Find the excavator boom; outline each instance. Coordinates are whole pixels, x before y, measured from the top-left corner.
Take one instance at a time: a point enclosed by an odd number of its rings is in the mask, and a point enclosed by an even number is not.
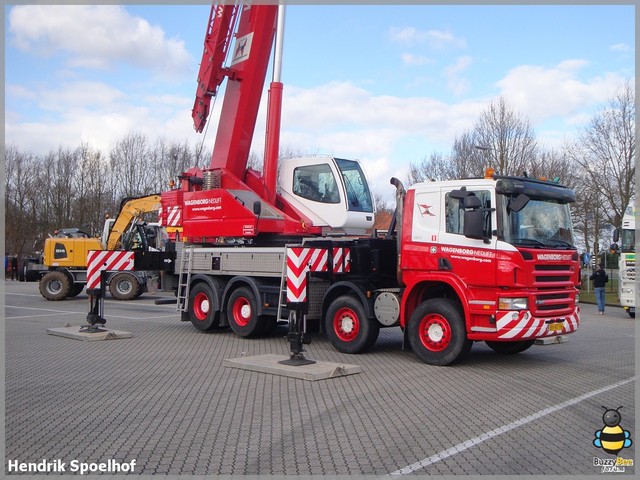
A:
[[[105,246],[107,250],[115,250],[123,235],[127,229],[135,219],[146,213],[155,212],[159,210],[161,206],[161,196],[156,194],[146,196],[130,198],[125,198],[121,203],[121,208],[118,216],[108,236]]]

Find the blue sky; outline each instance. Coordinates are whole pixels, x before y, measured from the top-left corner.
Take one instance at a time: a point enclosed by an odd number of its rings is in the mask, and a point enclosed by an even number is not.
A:
[[[286,12],[283,70],[284,96],[281,145],[297,152],[324,153],[361,160],[376,188],[387,189],[389,176],[404,177],[410,162],[416,163],[435,152],[448,153],[455,137],[470,128],[492,100],[502,95],[511,107],[530,120],[541,146],[552,148],[573,137],[624,81],[635,80],[635,7],[631,5],[479,5],[288,5]],[[5,7],[5,141],[39,155],[62,147],[77,147],[83,140],[104,151],[128,132],[134,131],[178,141],[202,142],[202,135],[193,132],[190,114],[209,9],[208,5],[156,6],[66,6],[26,5]],[[263,138],[257,133],[252,149],[261,155]],[[212,145],[216,126],[211,124],[204,144]],[[256,132],[265,130],[262,114]]]

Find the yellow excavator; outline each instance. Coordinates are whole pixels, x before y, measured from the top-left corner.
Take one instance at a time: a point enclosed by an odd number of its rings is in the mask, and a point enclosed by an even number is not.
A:
[[[92,237],[86,232],[77,228],[62,229],[45,241],[44,252],[44,264],[46,268],[39,281],[39,291],[45,299],[55,301],[78,295],[85,288],[87,277],[87,255],[90,250],[161,250],[167,238],[164,229],[157,223],[148,223],[142,219],[147,214],[159,211],[161,199],[160,195],[155,194],[139,197],[125,198],[121,203],[119,214],[115,219],[106,218],[101,237]],[[136,298],[149,289],[148,280],[156,277],[155,272],[141,271],[112,272],[106,280],[112,297],[119,300],[128,300]]]

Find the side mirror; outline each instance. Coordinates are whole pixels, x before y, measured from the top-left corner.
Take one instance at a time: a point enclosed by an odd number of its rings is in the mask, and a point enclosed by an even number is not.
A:
[[[530,199],[527,195],[521,194],[516,197],[509,200],[507,207],[508,210],[518,212],[526,206]]]
[[[613,240],[614,244],[618,242],[619,241],[620,233],[620,229],[618,228],[616,228],[613,233]]]
[[[483,224],[483,215],[482,211],[478,209],[473,209],[475,210],[464,211],[464,224],[463,233],[465,237],[477,239],[484,239]]]

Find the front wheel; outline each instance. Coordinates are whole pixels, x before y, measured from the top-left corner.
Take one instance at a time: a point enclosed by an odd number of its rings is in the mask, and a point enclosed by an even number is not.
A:
[[[496,341],[487,341],[485,342],[490,348],[499,353],[504,354],[514,354],[522,352],[528,349],[534,344],[535,340],[525,340],[523,341],[500,342]]]
[[[62,300],[68,297],[72,287],[72,282],[70,276],[64,272],[56,270],[47,272],[41,279],[39,283],[39,291],[44,298],[51,301],[57,301]]]
[[[418,306],[411,316],[407,328],[408,341],[413,350],[422,361],[428,364],[441,366],[453,363],[463,358],[470,350],[472,343],[467,337],[465,325],[462,313],[455,303],[447,299],[437,298],[425,301]]]
[[[378,338],[380,326],[374,319],[367,319],[364,308],[359,300],[352,296],[346,295],[337,298],[330,304],[325,317],[325,330],[331,344],[339,351],[343,353],[354,354],[361,353],[369,349]]]

